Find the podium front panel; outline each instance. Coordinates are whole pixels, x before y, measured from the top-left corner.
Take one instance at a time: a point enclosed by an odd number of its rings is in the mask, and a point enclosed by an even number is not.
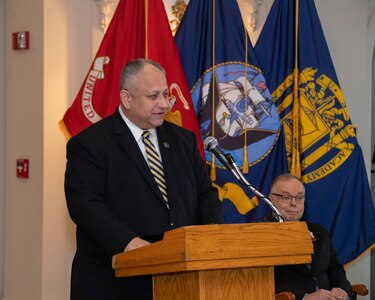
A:
[[[197,271],[169,274],[163,274],[153,275],[153,288],[154,300],[216,300],[220,299],[231,300],[260,300],[273,300],[275,296],[273,267],[255,267],[251,268],[227,269],[219,270]]]

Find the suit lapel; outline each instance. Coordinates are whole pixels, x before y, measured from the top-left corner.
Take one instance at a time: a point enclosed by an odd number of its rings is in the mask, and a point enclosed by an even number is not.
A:
[[[167,187],[173,185],[174,174],[173,172],[174,168],[173,163],[175,162],[171,159],[173,148],[173,139],[168,133],[164,124],[163,125],[157,128],[158,140],[159,147],[162,160],[163,164],[164,174],[166,179]],[[172,193],[168,193],[169,196]]]
[[[154,178],[140,150],[138,144],[130,130],[126,124],[117,110],[113,116],[114,122],[114,137],[116,141],[125,153],[129,156],[130,160],[134,163],[139,170],[140,173],[162,203],[165,204],[161,194],[158,188]]]

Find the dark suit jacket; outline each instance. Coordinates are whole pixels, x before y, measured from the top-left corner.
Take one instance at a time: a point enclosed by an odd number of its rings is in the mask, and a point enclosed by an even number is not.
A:
[[[65,178],[65,193],[70,216],[77,226],[77,250],[73,261],[71,285],[71,299],[78,300],[152,299],[151,279],[149,276],[129,278],[115,278],[111,265],[112,256],[123,251],[132,238],[139,236],[158,236],[169,230],[182,226],[222,222],[221,203],[218,199],[217,190],[213,188],[198,150],[195,135],[191,132],[167,122],[157,128],[158,138],[166,180],[170,211],[165,205],[159,190],[144,158],[131,132],[117,110],[113,115],[98,122],[71,139],[67,145],[67,164]]]
[[[305,264],[301,265],[292,265],[275,267],[275,285],[276,293],[283,291],[289,291],[295,294],[297,300],[301,300],[306,293],[311,293],[316,291],[316,286],[325,289],[330,290],[335,287],[339,287],[347,292],[350,297],[351,293],[351,285],[346,276],[345,271],[337,259],[335,251],[331,243],[328,232],[321,226],[317,224],[307,222],[307,226],[314,236],[313,243],[314,252],[312,258],[312,262],[310,266]]]

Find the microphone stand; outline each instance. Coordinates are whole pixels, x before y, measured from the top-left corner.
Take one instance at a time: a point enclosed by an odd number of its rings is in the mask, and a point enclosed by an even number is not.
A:
[[[230,154],[224,154],[227,159],[231,167],[229,169],[231,172],[237,179],[242,185],[246,186],[259,198],[260,198],[267,203],[266,204],[270,207],[274,214],[278,222],[285,222],[284,218],[282,217],[280,212],[273,204],[271,200],[264,195],[252,185],[248,182],[241,172],[236,164],[236,163],[233,158]]]

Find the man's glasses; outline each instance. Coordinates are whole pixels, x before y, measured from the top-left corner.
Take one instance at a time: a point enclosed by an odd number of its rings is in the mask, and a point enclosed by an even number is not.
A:
[[[302,204],[303,203],[304,203],[306,197],[303,195],[294,196],[283,194],[271,193],[271,195],[274,195],[280,197],[281,201],[285,203],[291,203],[292,199],[294,199],[296,203]]]

